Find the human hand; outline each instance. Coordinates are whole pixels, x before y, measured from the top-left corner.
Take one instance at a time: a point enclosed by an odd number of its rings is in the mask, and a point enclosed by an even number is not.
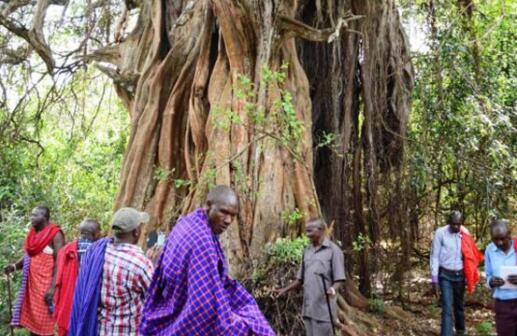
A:
[[[14,264],[11,264],[4,267],[4,272],[6,275],[10,275],[9,274],[14,272],[16,269]]]
[[[44,298],[45,302],[49,307],[53,305],[54,298],[55,288],[54,286],[51,286],[44,295]]]
[[[335,287],[330,287],[327,291],[327,293],[326,294],[331,298],[335,297],[337,294],[335,289],[333,288]]]
[[[504,285],[505,283],[505,282],[502,278],[496,277],[492,277],[489,282],[489,286],[492,288],[496,288]]]

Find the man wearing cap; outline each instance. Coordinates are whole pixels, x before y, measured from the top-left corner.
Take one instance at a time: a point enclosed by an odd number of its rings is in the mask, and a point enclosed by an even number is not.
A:
[[[120,335],[137,335],[139,327],[144,296],[152,278],[153,266],[137,243],[141,234],[141,225],[149,221],[149,215],[132,208],[121,208],[114,215],[112,223],[113,238],[105,238],[98,241],[91,246],[83,257],[75,291],[69,332],[69,336]]]

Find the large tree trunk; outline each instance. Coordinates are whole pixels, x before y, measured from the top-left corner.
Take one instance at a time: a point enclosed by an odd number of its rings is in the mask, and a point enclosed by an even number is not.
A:
[[[385,222],[402,236],[406,234],[400,228],[405,224],[398,216],[389,216],[398,210],[392,206],[401,206],[402,195],[397,187],[393,200],[398,199],[385,205],[389,210],[379,209],[378,193],[379,185],[384,185],[386,189],[391,189],[391,174],[401,169],[405,131],[409,113],[413,76],[406,39],[393,1],[366,0],[325,2],[305,0],[300,8],[300,15],[303,21],[316,27],[331,25],[344,13],[350,10],[359,15],[364,15],[364,19],[350,23],[351,31],[344,34],[340,40],[332,44],[313,43],[300,40],[299,45],[301,61],[308,74],[313,105],[313,131],[316,141],[324,134],[334,134],[335,142],[329,146],[317,146],[314,152],[315,162],[315,182],[323,213],[330,222],[335,221],[335,237],[341,241],[347,252],[351,250],[353,241],[360,234],[371,239],[373,253],[369,253],[369,244],[359,251],[358,261],[361,293],[370,292],[370,275],[375,269],[381,233],[381,224]],[[347,265],[353,266],[353,259],[348,254]],[[380,213],[388,213],[385,219]]]
[[[246,261],[259,259],[264,244],[291,232],[299,234],[301,227],[287,227],[281,217],[282,212],[298,209],[306,219],[320,213],[312,176],[312,115],[307,78],[299,63],[293,37],[299,35],[314,39],[326,39],[333,30],[316,31],[293,20],[298,3],[287,1],[154,1],[150,3],[144,2],[136,30],[124,41],[117,46],[98,51],[94,57],[109,61],[117,67],[118,90],[131,112],[132,132],[122,169],[121,184],[115,206],[128,205],[146,209],[153,217],[152,227],[165,227],[171,219],[200,205],[210,184],[226,184],[235,186],[242,200],[238,224],[231,227],[224,238],[233,272],[239,274]],[[296,144],[281,142],[278,134],[285,125],[269,123],[270,129],[262,130],[252,122],[246,103],[250,103],[272,120],[286,111],[277,105],[284,91],[290,92],[297,120],[302,122],[304,129]],[[288,64],[285,81],[268,81],[262,78],[263,68],[281,72],[281,64]],[[250,79],[254,95],[243,98],[236,93],[242,75]],[[229,110],[240,119],[224,130],[216,125]],[[113,75],[114,70],[101,65],[102,69]]]
[[[115,206],[133,206],[146,209],[153,217],[151,228],[167,228],[170,220],[200,205],[210,184],[228,184],[237,189],[241,199],[241,208],[237,225],[232,225],[223,238],[233,274],[243,276],[251,263],[262,259],[264,244],[282,236],[300,234],[304,220],[321,214],[320,199],[327,218],[334,221],[337,237],[350,247],[354,235],[361,232],[377,245],[380,233],[376,200],[378,174],[389,164],[400,162],[410,92],[411,70],[398,15],[391,0],[341,1],[332,6],[321,1],[239,0],[155,0],[141,3],[138,27],[119,44],[98,51],[91,58],[104,62],[98,66],[114,79],[119,94],[131,113],[132,133],[125,156],[120,187]],[[313,121],[316,136],[324,129],[337,135],[337,142],[332,151],[324,148],[316,152],[316,164],[313,168]],[[285,92],[290,93],[296,121],[304,126],[300,135],[289,135],[291,125],[284,123],[291,106]],[[360,264],[362,279],[369,286],[369,248],[364,248]],[[348,284],[346,297],[353,305],[365,307],[365,300]],[[312,84],[311,92],[306,74],[299,61],[295,37],[311,41],[298,46]],[[296,209],[304,216],[291,226],[281,215]],[[285,78],[271,80],[264,76],[264,69],[285,73]],[[264,112],[267,122],[258,123],[252,116],[257,111]],[[358,332],[351,321],[343,321],[351,335]],[[364,15],[361,24],[348,10]],[[229,116],[232,121],[222,128],[217,126]],[[349,26],[358,32],[343,34]],[[320,43],[336,39],[332,44]],[[312,170],[316,170],[316,186]],[[311,97],[315,108],[313,115]]]

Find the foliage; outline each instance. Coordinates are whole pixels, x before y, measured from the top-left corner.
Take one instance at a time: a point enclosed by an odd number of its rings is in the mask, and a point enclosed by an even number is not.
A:
[[[282,220],[290,226],[295,224],[302,220],[304,216],[303,215],[301,211],[297,208],[296,208],[292,211],[286,210],[282,212],[281,216]]]
[[[267,248],[267,254],[272,257],[273,261],[280,263],[287,263],[298,264],[302,257],[304,248],[309,244],[309,239],[305,236],[292,239],[288,238],[279,238]]]
[[[372,312],[373,313],[382,315],[385,311],[385,304],[383,299],[378,297],[375,297],[368,299],[368,311]]]
[[[84,217],[96,217],[105,224],[110,219],[111,208],[118,182],[118,177],[127,136],[125,128],[126,116],[121,106],[114,100],[110,98],[97,104],[85,105],[81,115],[76,118],[65,114],[61,105],[56,105],[46,111],[46,117],[38,130],[30,135],[41,151],[34,157],[36,146],[8,140],[0,154],[2,156],[0,176],[2,187],[0,194],[0,204],[2,208],[14,209],[27,212],[36,204],[47,204],[51,209],[52,219],[64,227],[66,233]],[[77,85],[76,89],[82,90],[85,100],[98,101],[99,90],[110,83],[103,82],[100,88],[90,84],[87,91],[84,82],[70,83],[71,87]],[[91,74],[84,74],[92,80]]]
[[[369,237],[364,235],[361,233],[359,233],[356,238],[352,243],[352,248],[354,252],[359,252],[361,251],[369,245],[371,244],[371,241]]]
[[[420,204],[421,216],[435,217],[435,225],[440,225],[440,215],[456,207],[466,214],[466,221],[474,226],[474,234],[487,237],[486,226],[492,216],[512,217],[517,173],[516,145],[517,57],[515,53],[517,29],[515,11],[511,11],[511,3],[507,1],[476,2],[476,10],[471,18],[466,18],[458,8],[458,1],[444,1],[434,8],[434,12],[422,2],[417,2],[429,33],[428,50],[417,54],[414,60],[417,71],[417,78],[414,93],[412,118],[409,131],[408,170],[411,186],[417,193]]]
[[[255,88],[250,78],[243,74],[239,74],[237,83],[233,89],[234,94],[241,100],[243,108],[246,113],[246,120],[236,111],[229,109],[225,109],[220,106],[216,106],[212,108],[213,121],[216,128],[228,131],[232,125],[245,126],[248,130],[256,132],[255,138],[251,142],[261,140],[266,137],[274,140],[277,144],[286,149],[298,160],[301,152],[302,137],[305,131],[305,127],[299,118],[294,108],[292,94],[286,89],[280,89],[280,95],[272,102],[272,107],[267,116],[263,108],[257,104],[256,99]],[[277,72],[265,66],[261,72],[261,83],[269,88],[282,87],[284,81],[287,75],[288,64],[284,63]],[[333,137],[329,133],[324,139],[327,143],[323,145],[328,145],[333,141]]]
[[[112,205],[118,184],[118,178],[127,137],[127,115],[111,93],[111,84],[104,80],[100,80],[96,71],[86,71],[69,83],[67,90],[75,91],[76,99],[86,102],[74,115],[73,110],[77,107],[71,97],[64,94],[63,101],[49,106],[45,111],[45,118],[37,122],[36,126],[29,122],[10,127],[7,134],[22,134],[26,142],[15,136],[0,137],[0,268],[19,259],[22,253],[23,240],[30,225],[28,215],[32,207],[39,204],[47,204],[51,210],[51,219],[62,227],[68,241],[77,236],[76,226],[84,217],[95,217],[107,229],[112,211]],[[8,316],[7,308],[5,283],[2,278],[0,286],[0,335],[8,334],[4,323]],[[36,113],[37,97],[29,99],[24,115],[29,119]],[[13,279],[13,293],[16,293],[20,272]],[[0,108],[0,118],[9,117],[9,112]]]
[[[492,335],[494,331],[492,322],[488,321],[484,321],[475,325],[474,327],[476,331],[477,335],[484,336]]]
[[[303,299],[302,291],[293,291],[279,298],[273,290],[284,287],[294,279],[302,258],[304,248],[310,243],[306,236],[296,238],[279,238],[275,242],[267,244],[265,258],[253,268],[252,284],[248,284],[247,289],[251,292],[254,297],[269,321],[279,335],[299,335],[303,334],[303,324],[299,315],[299,309],[302,305]]]
[[[0,216],[3,220],[0,224],[0,266],[3,270],[3,266],[17,261],[20,256],[20,252],[26,233],[28,226],[27,221],[23,219],[22,214],[5,210],[0,212]],[[9,316],[8,304],[8,299],[7,282],[2,269],[2,276],[0,279],[0,334],[7,335],[8,333],[7,329]],[[19,282],[21,274],[19,272],[11,278],[11,297],[14,305],[14,300],[19,286]]]

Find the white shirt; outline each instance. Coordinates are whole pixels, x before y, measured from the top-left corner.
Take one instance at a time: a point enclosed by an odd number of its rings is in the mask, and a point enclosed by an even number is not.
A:
[[[456,233],[450,232],[450,226],[446,225],[437,229],[434,236],[431,250],[430,265],[433,284],[434,283],[438,282],[439,266],[450,270],[458,271],[463,269],[463,263],[461,249],[461,232]]]

